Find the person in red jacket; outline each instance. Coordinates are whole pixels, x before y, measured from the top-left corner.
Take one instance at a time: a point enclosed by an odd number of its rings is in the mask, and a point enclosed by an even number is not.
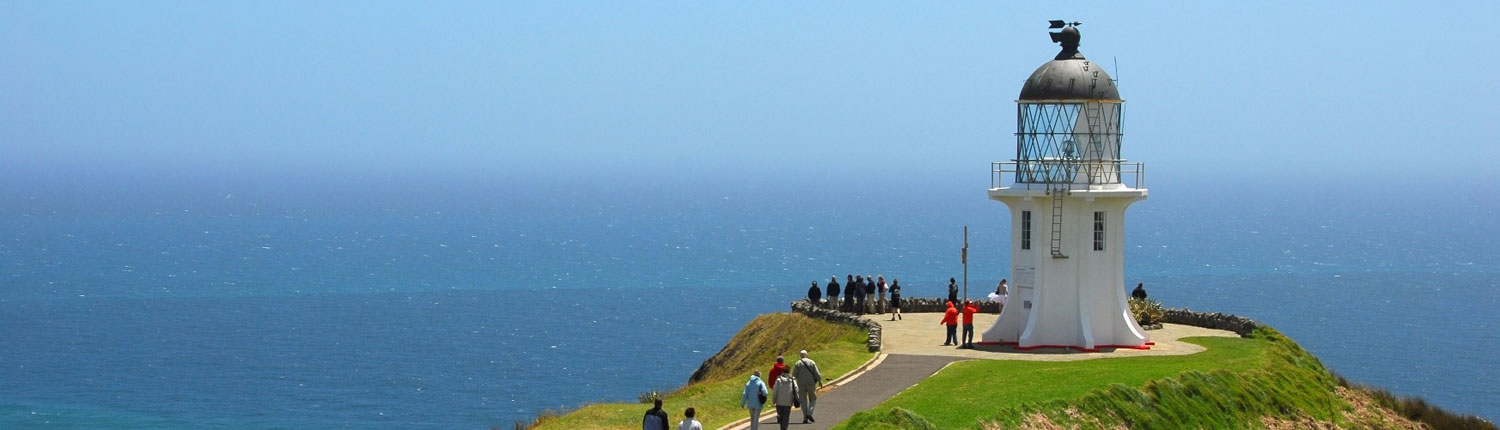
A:
[[[970,349],[974,348],[973,341],[974,332],[973,319],[974,314],[978,312],[977,304],[970,300],[966,300],[962,311],[963,337],[963,343],[962,348]]]
[[[957,335],[958,311],[955,307],[954,302],[948,300],[944,316],[940,323],[946,326],[946,336],[944,346],[954,345],[958,343]]]
[[[770,388],[774,389],[778,377],[783,373],[787,372],[788,368],[784,363],[783,356],[777,356],[775,362],[769,372],[769,381]]]

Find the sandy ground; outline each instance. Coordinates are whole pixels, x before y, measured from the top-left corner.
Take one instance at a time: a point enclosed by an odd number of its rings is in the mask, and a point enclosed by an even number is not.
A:
[[[1011,346],[977,345],[977,349],[958,349],[952,346],[941,346],[945,336],[945,327],[940,324],[942,313],[916,313],[903,315],[903,320],[889,321],[889,314],[866,317],[882,325],[882,353],[895,354],[951,356],[978,359],[1054,361],[1065,361],[1107,358],[1164,355],[1184,355],[1204,351],[1200,346],[1180,341],[1183,337],[1206,336],[1239,337],[1234,332],[1166,323],[1163,328],[1145,332],[1155,344],[1148,350],[1122,349],[1103,349],[1098,352],[1084,352],[1071,349],[1047,348],[1025,351],[1020,351]],[[975,314],[975,341],[998,319],[998,314]]]

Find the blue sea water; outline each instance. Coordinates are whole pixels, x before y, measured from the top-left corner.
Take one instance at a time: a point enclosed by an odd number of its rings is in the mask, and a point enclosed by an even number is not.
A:
[[[841,182],[714,184],[631,182],[608,184],[482,184],[466,186],[327,184],[273,187],[201,180],[190,185],[167,181],[128,184],[8,182],[0,193],[0,428],[502,428],[542,411],[597,401],[630,401],[643,391],[675,388],[752,316],[782,310],[813,281],[855,272],[900,277],[908,290],[938,296],[947,278],[963,276],[957,257],[964,225],[971,227],[970,283],[983,291],[1004,275],[1008,221],[1002,205],[983,199],[983,184]],[[1127,275],[1169,305],[1252,316],[1287,333],[1347,377],[1432,401],[1457,412],[1500,418],[1499,338],[1500,275],[1496,191],[1399,185],[1373,195],[1361,187],[1260,187],[1231,194],[1209,187],[1168,184],[1153,184],[1152,199],[1132,207],[1127,219]]]

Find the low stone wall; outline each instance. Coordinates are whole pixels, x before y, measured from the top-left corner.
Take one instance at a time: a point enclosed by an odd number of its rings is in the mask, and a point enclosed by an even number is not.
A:
[[[915,298],[902,298],[902,313],[943,313],[946,309],[946,298],[940,298],[936,297],[930,298],[919,297]],[[997,314],[1002,310],[1002,305],[998,302],[992,301],[986,298],[982,300],[975,300],[980,313],[986,313]],[[827,300],[819,302],[823,306],[827,306]],[[806,303],[806,299],[800,301]],[[888,308],[885,314],[889,313]]]
[[[792,311],[809,317],[821,319],[835,323],[852,325],[860,328],[868,333],[867,346],[869,352],[878,352],[881,348],[882,329],[879,324],[855,314],[832,310],[813,306],[806,300],[799,300],[791,303]]]
[[[919,298],[903,298],[902,303],[902,313],[940,313],[945,312],[947,297],[933,298],[917,297]],[[1003,307],[999,302],[984,299],[974,301],[978,308],[980,313],[993,314],[999,314]],[[961,303],[956,305],[961,307]]]
[[[1243,337],[1248,336],[1261,324],[1248,318],[1235,315],[1218,313],[1203,313],[1185,309],[1168,308],[1163,311],[1162,322],[1180,324],[1206,328],[1232,331]]]

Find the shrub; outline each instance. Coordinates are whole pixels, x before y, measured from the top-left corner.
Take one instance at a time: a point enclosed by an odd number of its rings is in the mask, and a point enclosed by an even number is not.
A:
[[[1162,303],[1148,299],[1143,299],[1131,298],[1127,301],[1132,314],[1138,323],[1143,326],[1153,325],[1162,323],[1165,312]]]
[[[657,399],[663,399],[666,393],[661,392],[658,390],[651,390],[638,394],[637,397],[638,403],[647,404],[651,404]]]

